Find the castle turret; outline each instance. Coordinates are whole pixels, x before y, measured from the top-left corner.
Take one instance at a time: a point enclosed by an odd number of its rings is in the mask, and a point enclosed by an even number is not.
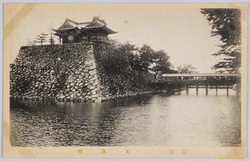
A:
[[[62,26],[61,26],[57,29],[53,31],[57,32],[55,34],[57,37],[58,35],[61,41],[62,39],[62,43],[71,43],[88,42],[107,43],[109,44],[110,43],[108,37],[109,34],[115,34],[116,32],[107,27],[107,25],[105,21],[104,20],[100,20],[98,17],[94,17],[92,21],[90,22],[83,22],[79,23],[71,20],[67,18]]]

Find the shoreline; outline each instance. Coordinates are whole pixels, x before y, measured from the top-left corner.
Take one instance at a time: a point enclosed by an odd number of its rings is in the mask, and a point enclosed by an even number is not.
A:
[[[170,96],[170,95],[174,94],[174,92],[169,90],[164,89],[162,90],[151,90],[136,92],[130,92],[126,94],[119,95],[115,95],[110,97],[102,98],[98,100],[88,100],[84,98],[80,99],[72,98],[74,99],[67,99],[55,98],[43,97],[35,96],[31,97],[19,96],[21,97],[15,96],[10,96],[9,98],[13,100],[30,101],[38,101],[36,102],[43,101],[55,102],[70,103],[90,103],[105,102],[110,101],[123,99],[128,98],[145,95],[156,94],[166,94]]]

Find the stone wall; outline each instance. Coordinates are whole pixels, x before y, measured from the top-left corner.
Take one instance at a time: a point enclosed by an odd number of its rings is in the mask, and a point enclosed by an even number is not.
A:
[[[60,45],[26,46],[21,47],[18,55],[13,64],[11,64],[10,81],[10,95],[15,98],[34,99],[49,99],[61,101],[99,101],[145,93],[150,91],[145,80],[149,80],[148,76],[137,71],[132,70],[128,62],[126,55],[122,54],[119,55],[119,52],[113,51],[113,47],[105,45],[88,43],[87,44],[77,43],[70,43],[66,44]]]
[[[98,74],[100,82],[101,88],[102,99],[107,100],[115,98],[119,98],[123,97],[132,96],[150,93],[155,92],[154,87],[151,86],[154,75],[148,72],[142,72],[131,69],[130,63],[128,59],[128,55],[116,47],[111,45],[109,46],[101,44],[94,44],[94,53],[96,61]]]
[[[55,45],[33,46],[22,46],[15,61],[12,65],[11,63],[10,84],[10,95],[13,97],[18,97],[34,99],[44,99],[42,98],[64,101],[100,101],[101,99],[100,83],[97,72],[95,59],[93,51],[93,44],[85,44],[75,43],[73,44]]]

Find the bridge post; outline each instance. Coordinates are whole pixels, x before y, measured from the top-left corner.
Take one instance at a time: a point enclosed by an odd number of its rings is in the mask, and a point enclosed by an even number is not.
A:
[[[196,84],[196,95],[198,95],[198,84]]]
[[[179,87],[178,90],[178,94],[181,94],[181,87]]]
[[[186,84],[186,93],[188,96],[189,91],[188,84]]]
[[[206,84],[206,95],[208,95],[208,84]]]
[[[240,93],[240,87],[239,83],[236,87],[236,94],[239,95]]]
[[[216,96],[218,93],[218,86],[216,84]]]
[[[227,90],[227,96],[229,96],[229,86],[228,84],[226,88]]]

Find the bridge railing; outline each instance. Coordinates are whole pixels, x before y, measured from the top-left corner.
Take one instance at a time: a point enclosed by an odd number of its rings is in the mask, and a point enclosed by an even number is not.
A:
[[[200,84],[217,85],[232,85],[240,82],[240,74],[223,74],[213,73],[209,74],[201,73],[196,73],[194,74],[163,74],[162,77],[158,77],[155,81],[157,83],[166,83],[177,84],[175,83],[182,84]]]

